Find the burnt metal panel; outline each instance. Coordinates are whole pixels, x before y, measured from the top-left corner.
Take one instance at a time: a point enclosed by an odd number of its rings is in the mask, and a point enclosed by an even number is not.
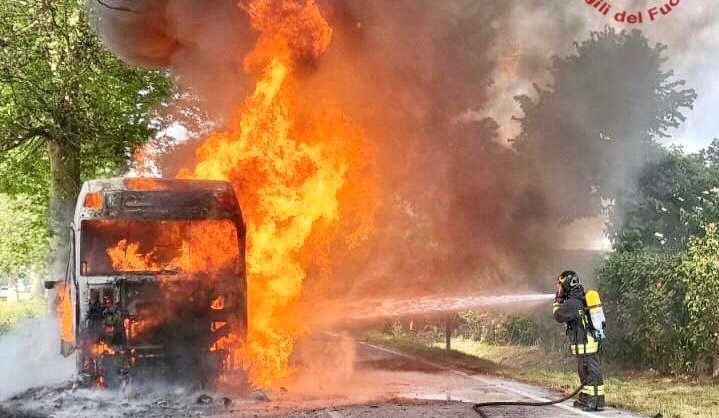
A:
[[[130,219],[148,219],[180,220],[226,218],[233,218],[240,211],[235,201],[227,199],[227,203],[222,205],[219,203],[221,198],[220,194],[212,191],[194,190],[185,192],[171,191],[111,191],[104,194],[104,206],[101,212],[94,217],[109,219],[117,218]]]

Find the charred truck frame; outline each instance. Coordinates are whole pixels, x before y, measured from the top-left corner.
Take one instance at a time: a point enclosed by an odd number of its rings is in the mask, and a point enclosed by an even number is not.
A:
[[[233,353],[243,341],[247,327],[247,298],[244,255],[245,229],[239,205],[231,185],[225,182],[134,178],[86,181],[80,193],[71,230],[70,257],[66,274],[62,281],[46,284],[57,289],[62,336],[62,354],[66,356],[76,353],[78,377],[81,384],[114,387],[129,381],[162,378],[173,380],[191,379],[204,385],[213,382],[222,372],[239,369],[233,362]]]

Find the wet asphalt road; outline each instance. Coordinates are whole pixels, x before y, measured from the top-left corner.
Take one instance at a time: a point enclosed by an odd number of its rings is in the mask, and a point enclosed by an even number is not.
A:
[[[297,383],[296,388],[263,391],[241,395],[220,391],[207,394],[180,388],[155,388],[120,394],[115,392],[91,390],[71,390],[68,385],[49,388],[33,389],[0,404],[0,417],[53,417],[62,418],[99,417],[305,417],[345,418],[478,417],[471,407],[474,402],[505,401],[544,401],[562,396],[540,388],[495,377],[449,368],[366,343],[349,343],[356,345],[350,372],[337,364],[328,362],[321,377],[313,376],[310,384]],[[576,417],[629,418],[638,416],[620,410],[610,409],[600,413],[588,413],[576,410],[569,401],[556,406],[542,407],[494,407],[485,409],[489,417],[549,417],[553,418]]]

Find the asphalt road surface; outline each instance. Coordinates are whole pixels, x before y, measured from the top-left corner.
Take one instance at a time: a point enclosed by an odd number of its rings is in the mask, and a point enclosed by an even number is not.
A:
[[[287,389],[260,391],[238,395],[229,390],[206,393],[179,388],[158,387],[122,393],[96,390],[72,390],[69,385],[32,389],[0,404],[0,417],[167,417],[244,417],[361,418],[390,417],[394,418],[415,417],[423,418],[478,417],[472,409],[472,403],[494,401],[544,401],[562,396],[540,388],[499,378],[448,368],[377,346],[349,340],[342,343],[354,346],[350,368],[339,362],[328,361],[319,367],[323,374],[316,374],[299,381]],[[489,417],[583,417],[628,418],[637,416],[621,410],[609,409],[599,413],[582,412],[572,407],[570,401],[556,406],[540,407],[494,407],[485,409]]]

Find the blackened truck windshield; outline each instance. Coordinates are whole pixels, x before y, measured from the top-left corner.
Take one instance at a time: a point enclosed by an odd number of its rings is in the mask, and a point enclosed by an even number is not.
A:
[[[237,272],[239,268],[239,243],[236,226],[229,220],[189,220],[155,221],[112,220],[86,220],[81,223],[80,264],[81,274],[90,276],[145,272],[152,273],[166,272],[189,273]]]

